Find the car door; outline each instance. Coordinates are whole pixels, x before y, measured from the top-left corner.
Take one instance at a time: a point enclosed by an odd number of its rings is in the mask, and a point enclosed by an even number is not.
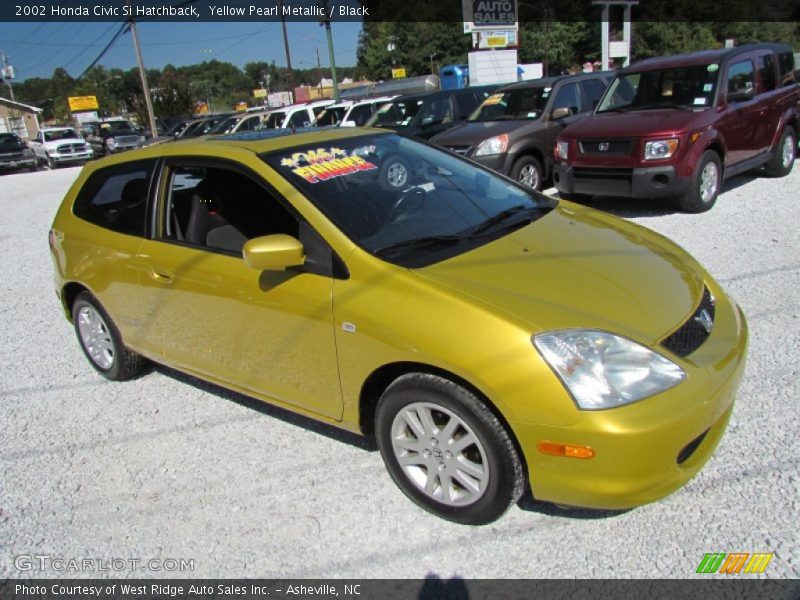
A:
[[[38,161],[45,161],[47,157],[44,142],[44,131],[39,131],[36,138],[30,140],[29,145],[34,152]]]
[[[255,392],[335,420],[341,417],[342,405],[332,319],[332,273],[321,274],[300,268],[283,271],[259,271],[249,268],[242,259],[242,246],[247,239],[273,233],[287,233],[309,245],[314,233],[259,176],[226,162],[170,158],[165,167],[155,235],[142,244],[139,255],[145,299],[142,307],[147,317],[146,337],[159,343],[167,363],[249,392]]]
[[[717,126],[724,138],[726,147],[725,165],[727,166],[742,162],[756,155],[762,145],[759,139],[759,119],[760,109],[755,96],[755,71],[752,56],[745,56],[728,65],[723,73],[724,107]]]
[[[755,54],[756,70],[758,78],[756,92],[756,101],[759,118],[758,123],[759,130],[757,133],[758,153],[766,152],[770,149],[773,140],[777,133],[784,109],[781,99],[781,91],[777,85],[778,70],[777,57],[771,50],[763,50]]]
[[[551,92],[553,99],[545,112],[546,124],[544,128],[543,136],[548,159],[551,158],[556,139],[566,127],[582,118],[581,99],[577,82],[568,82],[555,87]],[[554,118],[555,110],[569,108],[570,114],[564,117]]]

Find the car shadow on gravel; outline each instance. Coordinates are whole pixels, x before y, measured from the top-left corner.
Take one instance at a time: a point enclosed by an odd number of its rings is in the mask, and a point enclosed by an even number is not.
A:
[[[258,412],[265,416],[278,419],[284,422],[327,437],[333,440],[370,452],[377,451],[377,445],[372,437],[361,436],[279,407],[200,379],[184,373],[162,365],[154,365],[152,370],[163,375],[230,401]]]
[[[517,503],[517,507],[524,511],[539,513],[548,516],[584,520],[597,520],[618,517],[631,511],[633,509],[619,510],[606,510],[579,508],[562,507],[552,503],[535,500],[532,495],[530,489],[527,489]]]

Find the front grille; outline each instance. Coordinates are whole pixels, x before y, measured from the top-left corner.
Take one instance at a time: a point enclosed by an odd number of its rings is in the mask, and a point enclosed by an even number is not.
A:
[[[456,153],[460,155],[465,155],[469,152],[470,148],[470,146],[451,146],[447,148],[452,152]]]
[[[688,444],[681,450],[677,456],[677,464],[681,465],[689,459],[694,453],[700,445],[706,436],[709,430],[706,430],[699,436]]]
[[[700,304],[686,322],[672,334],[662,341],[662,346],[680,357],[686,357],[699,348],[709,337],[715,318],[715,300],[706,286]]]
[[[581,154],[586,155],[619,156],[631,154],[632,141],[628,139],[617,139],[615,140],[580,140],[578,143]]]
[[[0,158],[12,160],[15,159],[23,158],[23,150],[18,150],[10,152],[4,152],[0,153]]]
[[[579,167],[573,167],[573,176],[575,180],[584,179],[588,179],[617,180],[631,182],[633,170],[629,168],[601,168]]]
[[[59,153],[66,154],[77,153],[84,152],[86,149],[85,145],[80,143],[71,143],[69,144],[63,144],[58,146],[57,150]]]
[[[130,135],[128,136],[119,136],[115,137],[115,142],[116,140],[117,145],[127,146],[132,145],[137,145],[139,139],[137,135]]]

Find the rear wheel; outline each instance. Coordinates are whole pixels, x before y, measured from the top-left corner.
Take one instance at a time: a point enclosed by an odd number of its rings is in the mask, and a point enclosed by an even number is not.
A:
[[[541,190],[543,184],[544,174],[541,164],[534,156],[523,156],[514,163],[510,172],[510,177],[516,181],[530,188],[537,190]]]
[[[710,210],[716,202],[722,184],[722,169],[720,159],[716,152],[709,150],[702,155],[689,188],[685,193],[677,198],[677,202],[680,209],[689,213],[700,213]]]
[[[792,169],[796,156],[797,142],[796,133],[792,127],[786,127],[783,131],[775,152],[766,166],[766,172],[769,176],[776,177],[782,177],[787,175]]]
[[[118,329],[97,299],[86,290],[77,296],[72,308],[73,322],[79,342],[84,353],[94,368],[107,379],[119,381],[128,379],[140,372],[146,363],[144,358],[126,347],[123,343]]]
[[[56,168],[56,164],[54,160],[48,155],[47,158],[47,165],[50,170],[51,168],[51,170]]]
[[[411,500],[435,515],[456,522],[475,525],[488,523],[500,517],[522,494],[525,480],[522,464],[509,434],[494,414],[473,393],[443,378],[427,374],[409,374],[398,379],[385,391],[378,404],[375,420],[375,429],[379,447],[386,467],[395,482]]]

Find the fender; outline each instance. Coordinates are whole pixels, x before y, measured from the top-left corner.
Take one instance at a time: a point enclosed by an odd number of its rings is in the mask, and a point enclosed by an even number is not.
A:
[[[533,155],[541,161],[544,171],[543,175],[545,179],[549,176],[552,165],[552,150],[549,152],[544,149],[539,141],[532,139],[525,139],[520,141],[508,151],[503,168],[503,173],[508,174],[516,160],[523,155]]]
[[[780,118],[778,126],[773,133],[772,139],[770,145],[770,151],[774,153],[783,131],[788,124],[793,127],[797,136],[798,132],[798,107],[789,105],[791,106],[786,108]]]

